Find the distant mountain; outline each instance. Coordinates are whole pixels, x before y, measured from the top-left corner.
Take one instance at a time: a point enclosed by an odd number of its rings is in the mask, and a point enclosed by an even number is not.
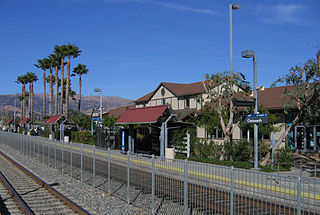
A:
[[[13,101],[16,99],[17,112],[21,112],[20,107],[19,94],[14,94],[10,95],[0,95],[0,113],[9,112],[14,111],[15,102]],[[133,104],[131,100],[115,96],[106,97],[102,97],[103,112],[106,112],[112,109],[122,106],[129,105]],[[81,112],[85,113],[90,114],[95,106],[99,109],[100,103],[100,96],[82,96],[81,101]],[[42,112],[42,94],[34,94],[34,113],[38,113]],[[70,105],[68,109],[77,110],[78,99],[79,97],[75,95],[75,101],[70,98]],[[49,96],[48,94],[46,98],[47,102],[47,114],[48,112]]]

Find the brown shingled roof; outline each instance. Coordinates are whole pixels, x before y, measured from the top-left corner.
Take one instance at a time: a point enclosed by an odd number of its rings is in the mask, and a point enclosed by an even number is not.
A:
[[[292,91],[295,91],[295,87],[293,86],[282,86],[280,87],[266,88],[263,90],[258,90],[258,100],[259,104],[262,104],[264,108],[271,109],[283,109],[282,102],[283,99],[282,96],[287,88],[288,90]]]
[[[111,116],[116,117],[116,118],[121,116],[125,111],[126,113],[126,110],[135,108],[135,105],[132,105],[128,106],[122,106],[111,110],[106,113],[107,115]]]
[[[203,85],[203,82],[198,82],[187,84],[172,83],[166,82],[161,82],[160,84],[155,91],[152,92],[147,94],[144,96],[134,101],[135,102],[140,102],[149,101],[150,99],[158,89],[162,86],[163,86],[176,96],[183,96],[200,94],[205,92],[205,89]]]

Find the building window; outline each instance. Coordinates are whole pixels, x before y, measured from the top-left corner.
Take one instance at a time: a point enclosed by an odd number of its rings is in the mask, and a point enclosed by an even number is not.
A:
[[[165,99],[162,99],[162,105],[165,105],[166,104]]]
[[[188,97],[186,97],[186,108],[189,108],[190,106],[190,98]]]
[[[254,130],[252,129],[241,129],[241,139],[245,139],[248,140],[248,138],[252,140],[253,140],[254,136]],[[270,139],[270,135],[268,134],[264,134],[258,133],[258,138],[259,140],[263,140]]]
[[[207,138],[210,139],[222,139],[224,138],[224,134],[222,130],[223,129],[218,128],[220,129],[215,129],[211,132],[207,131]]]

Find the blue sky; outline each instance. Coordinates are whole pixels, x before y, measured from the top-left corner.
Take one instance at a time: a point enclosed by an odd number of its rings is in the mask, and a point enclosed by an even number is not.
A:
[[[252,49],[257,52],[258,85],[269,87],[274,80],[286,73],[290,67],[304,62],[308,59],[314,57],[320,45],[320,0],[295,1],[275,0],[246,1],[200,0],[193,1],[181,0],[62,0],[0,0],[0,59],[1,67],[0,94],[11,94],[20,92],[21,87],[14,82],[18,76],[33,71],[40,77],[34,88],[36,93],[42,93],[41,72],[32,65],[52,53],[55,45],[71,43],[76,44],[83,51],[77,59],[72,60],[71,68],[79,63],[87,65],[89,72],[83,79],[83,96],[94,95],[93,88],[102,88],[104,96],[119,96],[131,99],[136,99],[152,91],[162,82],[190,83],[203,80],[205,73],[214,73],[229,70],[229,3],[241,3],[241,10],[233,10],[233,65],[234,71],[243,73],[252,84],[253,77],[252,60],[241,58],[241,50]],[[73,90],[78,91],[78,79],[72,78]]]

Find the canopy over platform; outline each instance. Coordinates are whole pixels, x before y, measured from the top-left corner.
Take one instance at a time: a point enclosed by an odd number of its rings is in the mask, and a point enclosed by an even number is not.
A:
[[[142,125],[149,125],[151,124],[160,129],[160,155],[162,158],[165,157],[165,151],[168,147],[168,130],[178,126],[186,123],[181,121],[175,112],[171,109],[169,105],[164,105],[160,106],[156,106],[148,107],[141,108],[129,109],[117,120],[116,125],[129,125],[128,140],[128,148],[130,152],[134,152],[134,144],[135,134],[133,125],[141,124]],[[193,110],[183,115],[187,116],[191,113],[195,111]],[[123,136],[122,141],[124,145],[124,134]],[[190,123],[187,124],[190,125]]]
[[[47,124],[56,124],[60,122],[58,121],[63,121],[64,120],[64,116],[62,115],[57,115],[49,117],[49,119],[44,123]]]
[[[162,106],[157,106],[141,108],[129,109],[117,120],[116,124],[125,124],[129,125],[138,124],[151,124],[163,121],[174,112],[169,108],[169,105],[164,105]],[[176,116],[175,119],[177,121],[179,120]]]
[[[28,118],[23,118],[18,124],[22,125],[23,124],[27,123],[31,120]]]

